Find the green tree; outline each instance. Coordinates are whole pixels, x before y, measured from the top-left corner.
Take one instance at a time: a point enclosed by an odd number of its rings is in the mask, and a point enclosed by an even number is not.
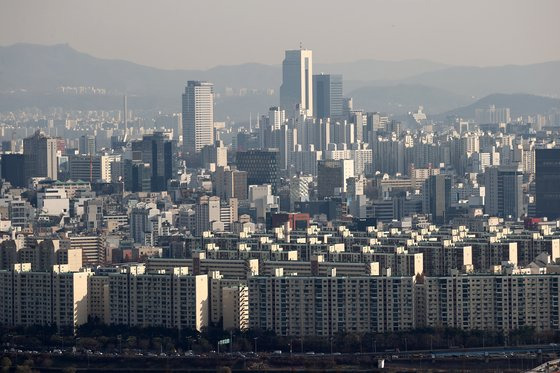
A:
[[[129,336],[126,341],[126,343],[127,347],[132,349],[136,348],[138,344],[136,336]]]
[[[16,368],[15,372],[18,373],[32,373],[32,370],[30,366],[26,365],[17,365]]]
[[[3,357],[0,362],[0,366],[2,370],[2,372],[9,372],[10,369],[12,365],[12,362],[9,357],[5,356],[7,357]]]
[[[79,340],[78,345],[80,347],[85,349],[96,350],[99,348],[99,343],[96,339],[92,338],[84,337]]]

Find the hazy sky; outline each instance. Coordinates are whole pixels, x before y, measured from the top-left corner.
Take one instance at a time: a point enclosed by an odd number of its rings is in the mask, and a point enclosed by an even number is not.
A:
[[[68,43],[75,48],[98,57],[124,59],[161,68],[206,68],[218,65],[251,62],[279,64],[283,57],[283,50],[298,48],[300,41],[314,52],[314,62],[340,62],[366,58],[393,60],[419,58],[454,64],[484,65],[523,64],[560,59],[560,0],[308,0],[45,0],[0,0],[0,46],[21,42],[45,44]]]

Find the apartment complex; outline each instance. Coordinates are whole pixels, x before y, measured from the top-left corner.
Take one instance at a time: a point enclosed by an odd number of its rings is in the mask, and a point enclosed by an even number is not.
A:
[[[78,326],[87,322],[88,318],[88,274],[84,272],[69,272],[67,265],[54,265],[51,272],[38,272],[32,271],[30,262],[25,264],[16,264],[12,270],[0,270],[0,323],[11,326],[55,325],[64,330],[74,330]]]
[[[192,276],[188,274],[188,269],[183,267],[151,272],[146,272],[144,265],[134,265],[121,268],[118,272],[108,274],[109,290],[109,302],[108,307],[110,324],[145,327],[154,326],[182,329],[195,329],[200,331],[204,326],[208,325],[208,277],[204,275]]]

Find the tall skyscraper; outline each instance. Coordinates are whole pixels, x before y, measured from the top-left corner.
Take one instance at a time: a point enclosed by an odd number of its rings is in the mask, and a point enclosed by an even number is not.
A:
[[[84,135],[79,138],[79,151],[80,155],[94,155],[96,152],[96,140],[95,136],[91,135]]]
[[[142,153],[142,162],[150,165],[151,173],[151,192],[167,191],[167,181],[173,178],[176,170],[175,157],[175,141],[167,139],[163,132],[155,132],[150,135],[144,135],[142,140],[137,145],[133,145],[133,151],[135,147]]]
[[[32,136],[24,139],[24,150],[25,164],[26,180],[32,177],[44,177],[56,180],[58,175],[57,148],[57,140],[46,136],[38,130]]]
[[[313,99],[312,68],[312,50],[300,49],[298,50],[289,50],[285,52],[285,58],[283,62],[283,80],[280,89],[280,105],[286,112],[289,117],[293,117],[297,110],[304,110],[307,116],[313,116]]]
[[[427,178],[424,183],[423,193],[424,211],[432,215],[432,221],[437,224],[445,224],[449,219],[449,211],[451,203],[451,180],[449,176],[443,175],[433,175]]]
[[[314,114],[316,118],[326,118],[341,119],[343,116],[343,86],[342,75],[333,75],[321,74],[313,76],[313,92],[314,96],[313,100],[314,108]]]
[[[501,166],[497,167],[487,167],[484,176],[486,192],[485,212],[490,215],[516,220],[520,218],[523,213],[523,196],[522,192],[523,174],[516,166]]]
[[[283,124],[284,124],[285,120],[285,111],[280,109],[279,107],[272,107],[269,109],[268,124],[268,125],[271,129],[276,130],[280,129]]]
[[[193,155],[200,152],[203,147],[214,143],[214,138],[213,97],[213,83],[198,81],[189,81],[182,98],[183,147],[185,154]]]
[[[536,213],[538,217],[546,217],[550,219],[555,219],[560,218],[560,149],[536,149]]]

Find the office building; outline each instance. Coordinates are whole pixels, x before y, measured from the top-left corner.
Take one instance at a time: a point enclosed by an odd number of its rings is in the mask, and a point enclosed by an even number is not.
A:
[[[343,118],[343,86],[342,75],[335,75],[321,74],[319,75],[313,75],[313,91],[314,97],[313,99],[314,109],[313,113],[316,118],[321,119],[332,118],[338,120]]]
[[[215,167],[227,167],[228,163],[227,157],[228,149],[221,140],[217,140],[213,145],[207,145],[202,148],[202,164],[204,168],[209,169],[211,164],[214,164]]]
[[[214,144],[214,118],[213,114],[214,98],[214,88],[212,83],[197,81],[189,81],[182,97],[182,114],[183,136],[183,150],[185,154],[193,155],[200,152],[204,146]]]
[[[24,139],[24,150],[25,164],[26,180],[32,177],[38,177],[49,178],[53,180],[57,180],[58,174],[57,145],[57,140],[46,136],[38,130],[30,137]]]
[[[124,186],[125,190],[132,192],[150,192],[152,185],[152,173],[150,163],[145,163],[140,160],[132,160],[128,159],[124,160],[123,171]]]
[[[95,155],[96,151],[96,137],[92,135],[84,135],[79,138],[79,154],[82,155]]]
[[[68,239],[69,249],[81,249],[82,255],[82,264],[85,266],[92,266],[105,265],[107,257],[106,248],[106,242],[104,236],[70,236]]]
[[[317,171],[318,175],[317,188],[318,186],[317,197],[321,199],[338,195],[346,191],[346,180],[349,178],[354,176],[354,164],[353,160],[339,159],[340,160],[328,159],[326,160],[318,161]]]
[[[142,140],[133,145],[133,150],[138,149],[141,153],[142,163],[150,165],[150,174],[151,186],[150,191],[154,192],[158,192],[167,190],[167,182],[171,179],[175,177],[176,166],[175,157],[175,141],[168,139],[168,134],[161,132],[156,132],[150,135],[144,135]]]
[[[484,174],[484,178],[486,191],[485,207],[485,211],[488,215],[517,220],[522,216],[524,212],[522,188],[523,180],[523,173],[515,166],[500,166],[498,167],[491,167],[487,168]]]
[[[277,149],[269,149],[267,150],[250,150],[243,152],[237,152],[237,156],[236,162],[238,170],[247,172],[247,185],[259,185],[268,184],[272,186],[273,193],[275,193],[278,183],[279,153]]]
[[[22,154],[11,154],[5,153],[1,155],[1,178],[9,182],[12,186],[17,187],[24,187],[28,184],[26,183],[25,164],[25,156]]]
[[[535,181],[536,185],[536,215],[539,217],[546,217],[549,219],[556,219],[560,217],[560,149],[536,149],[536,177]]]
[[[104,171],[102,166],[110,167],[109,163],[102,164],[102,156],[88,155],[72,155],[68,157],[68,176],[70,180],[78,181],[79,180],[91,182],[101,180],[103,175],[109,173],[106,169]]]
[[[449,210],[451,206],[451,178],[448,176],[439,174],[441,175],[432,175],[425,180],[423,187],[423,209],[425,213],[430,214],[434,223],[439,224],[444,224],[448,222],[449,218]]]
[[[313,86],[312,81],[313,77],[312,60],[312,50],[300,49],[298,50],[289,50],[285,51],[285,58],[282,65],[282,84],[280,88],[280,107],[285,110],[288,117],[294,117],[295,114],[301,111],[308,116],[313,116]]]

